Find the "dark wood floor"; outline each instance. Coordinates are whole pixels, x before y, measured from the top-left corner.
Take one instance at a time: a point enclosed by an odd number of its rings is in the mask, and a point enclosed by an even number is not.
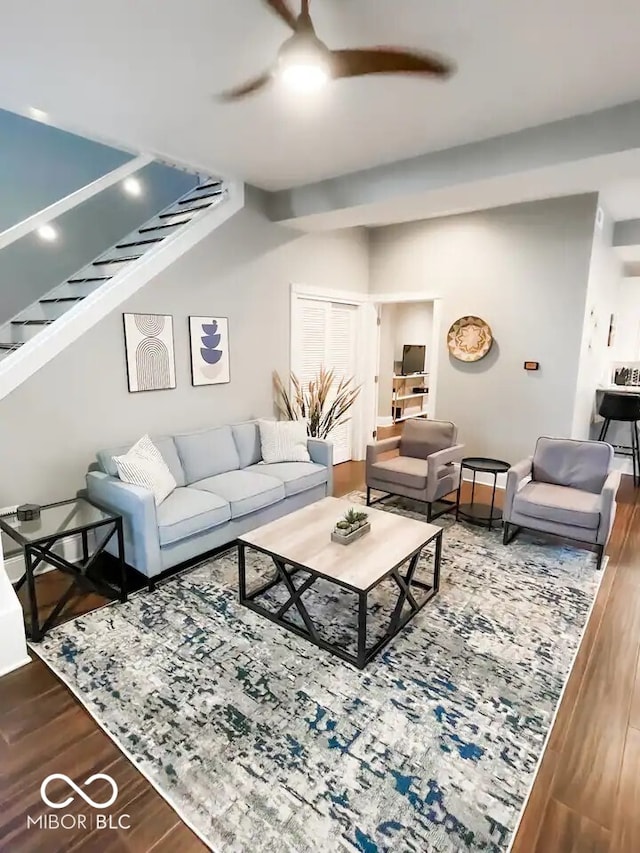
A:
[[[514,846],[513,853],[640,853],[640,491],[634,492],[627,478],[620,492],[618,514],[609,550],[610,562]],[[207,849],[106,736],[63,685],[37,660],[0,681],[0,850],[24,853],[55,853],[59,851],[153,853],[190,853]],[[113,777],[121,789],[114,816],[130,815],[131,830],[27,830],[27,815],[36,818],[46,811],[40,799],[40,783],[49,774],[62,773],[79,782],[100,771]],[[335,468],[335,494],[342,495],[364,485],[363,463],[349,463]],[[55,572],[39,581],[46,596],[58,595],[60,580]],[[76,612],[99,603],[99,599],[77,602]],[[69,791],[62,785],[61,798]],[[99,787],[91,788],[98,799]]]

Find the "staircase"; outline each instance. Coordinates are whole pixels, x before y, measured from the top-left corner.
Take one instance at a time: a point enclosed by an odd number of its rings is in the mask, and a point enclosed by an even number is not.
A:
[[[227,200],[228,189],[221,180],[208,179],[196,186],[136,230],[128,235],[93,261],[0,327],[0,361],[6,362],[1,367],[7,368],[20,349],[58,321],[64,315],[109,283],[110,287],[134,270],[143,258],[147,259],[161,247],[173,242],[199,219]]]

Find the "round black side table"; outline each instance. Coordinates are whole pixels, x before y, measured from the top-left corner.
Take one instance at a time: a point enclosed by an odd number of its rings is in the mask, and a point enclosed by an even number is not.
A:
[[[461,460],[461,476],[456,498],[456,521],[461,518],[475,524],[487,525],[491,530],[494,521],[500,521],[502,517],[502,511],[495,507],[495,498],[498,474],[506,473],[511,467],[509,463],[499,460],[481,457],[468,457]],[[476,502],[475,497],[476,477],[477,473],[487,473],[493,475],[493,486],[490,505]],[[462,483],[462,470],[465,468],[473,472],[471,502],[460,505],[460,498]]]

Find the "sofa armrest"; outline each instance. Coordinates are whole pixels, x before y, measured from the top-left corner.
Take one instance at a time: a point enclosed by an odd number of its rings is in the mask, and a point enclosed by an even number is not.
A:
[[[399,449],[401,440],[400,436],[396,436],[380,440],[374,443],[368,444],[366,450],[366,460],[367,466],[375,463],[380,455],[384,453]]]
[[[87,489],[89,500],[98,506],[121,515],[123,519],[126,562],[149,578],[161,573],[160,545],[155,502],[152,491],[125,482],[99,471],[90,471],[86,476]]]
[[[602,489],[600,503],[600,522],[597,537],[597,543],[605,545],[609,538],[615,517],[616,505],[616,497],[620,484],[622,474],[618,471],[610,471]]]
[[[328,467],[327,496],[333,496],[333,442],[315,438],[309,438],[307,441],[307,448],[312,462]]]
[[[516,494],[524,481],[531,476],[533,468],[533,457],[528,457],[511,467],[507,473],[507,477],[504,501],[503,513],[503,517],[506,522],[510,520],[513,507],[513,502]]]

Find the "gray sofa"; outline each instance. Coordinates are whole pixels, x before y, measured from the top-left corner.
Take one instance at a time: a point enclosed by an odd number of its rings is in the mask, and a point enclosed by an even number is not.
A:
[[[89,500],[97,506],[120,513],[124,519],[125,561],[151,580],[164,571],[236,539],[239,535],[332,494],[332,443],[316,439],[307,440],[311,462],[262,463],[258,423],[252,421],[167,437],[151,437],[179,486],[158,508],[149,490],[123,482],[118,478],[113,456],[125,453],[132,444],[100,450],[86,477]]]
[[[594,545],[597,553],[597,569],[601,567],[605,549],[614,523],[616,511],[616,496],[620,483],[620,473],[612,468],[614,453],[612,447],[604,442],[540,437],[537,442],[534,455],[511,467],[508,471],[503,513],[504,529],[503,541],[507,545],[521,528],[553,534],[560,537]]]

